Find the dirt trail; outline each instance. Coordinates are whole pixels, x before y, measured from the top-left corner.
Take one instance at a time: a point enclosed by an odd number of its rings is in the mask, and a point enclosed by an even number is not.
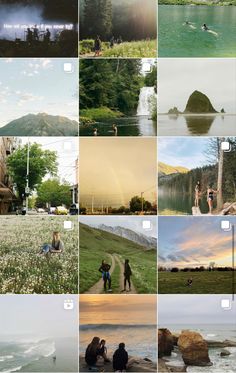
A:
[[[119,255],[115,255],[115,259],[120,268],[120,281],[119,279],[120,285],[120,292],[121,290],[121,293],[124,288],[124,278],[123,274],[124,270],[124,266],[121,262],[119,257],[117,256]],[[137,292],[133,284],[132,279],[131,280],[131,291],[126,292],[128,293],[131,294],[137,294]],[[128,285],[127,283],[127,287],[128,289]]]
[[[94,284],[91,288],[86,291],[85,294],[100,294],[103,290],[103,279],[101,278],[98,282]],[[110,274],[112,275],[113,272],[115,268],[116,262],[114,256],[110,254],[108,254],[110,258],[112,263],[111,264]]]

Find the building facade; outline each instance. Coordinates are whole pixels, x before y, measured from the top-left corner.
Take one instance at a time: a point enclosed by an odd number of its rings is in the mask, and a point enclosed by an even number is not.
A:
[[[7,158],[15,149],[15,139],[12,137],[0,137],[0,214],[7,214],[9,211],[11,205],[15,197],[13,189],[13,184],[7,169]]]

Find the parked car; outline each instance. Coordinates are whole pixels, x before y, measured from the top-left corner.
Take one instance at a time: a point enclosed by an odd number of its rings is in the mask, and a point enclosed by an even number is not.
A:
[[[55,214],[58,215],[66,215],[68,214],[68,210],[63,206],[57,206],[55,210]]]

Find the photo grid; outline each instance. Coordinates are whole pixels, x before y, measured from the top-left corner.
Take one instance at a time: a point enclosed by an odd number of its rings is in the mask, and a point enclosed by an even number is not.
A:
[[[145,372],[236,373],[236,298],[235,294],[236,158],[236,1],[206,0],[0,0],[0,104],[1,110],[0,135],[0,372]]]

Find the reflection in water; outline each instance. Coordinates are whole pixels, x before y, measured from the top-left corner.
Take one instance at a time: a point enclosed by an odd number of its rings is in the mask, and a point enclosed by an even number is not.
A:
[[[174,192],[176,193],[170,192],[168,194],[168,190],[164,190],[163,188],[159,187],[158,206],[158,210],[160,215],[192,215],[192,206],[194,206],[194,194],[192,195],[182,193]],[[202,197],[199,202],[199,206],[202,213],[208,213],[208,208],[206,198]]]
[[[199,115],[201,116],[184,116],[190,134],[197,135],[203,135],[208,134],[209,131],[216,117],[217,116],[203,116]]]
[[[135,116],[133,117],[129,117],[114,119],[108,121],[98,122],[94,124],[90,125],[80,125],[80,136],[94,136],[94,130],[97,129],[97,136],[157,136],[157,123],[148,116]],[[113,128],[114,124],[117,128],[117,134]]]

